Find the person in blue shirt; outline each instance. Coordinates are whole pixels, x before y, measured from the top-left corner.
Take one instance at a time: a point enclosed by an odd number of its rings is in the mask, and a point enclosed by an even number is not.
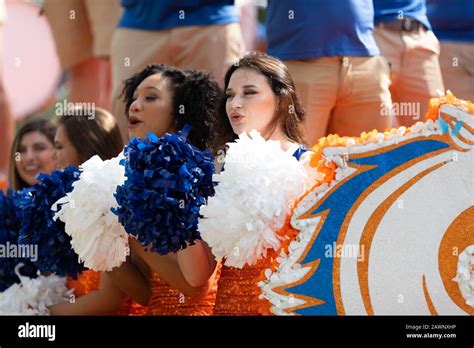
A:
[[[119,97],[123,81],[150,64],[164,64],[181,68],[203,70],[211,73],[217,81],[222,82],[225,71],[245,50],[237,11],[232,0],[121,0],[123,13],[112,39],[111,57],[112,65],[112,112],[118,119],[123,138],[127,139],[127,128],[125,114],[125,106]]]
[[[445,87],[446,89],[450,89],[458,98],[474,100],[474,0],[427,0],[427,14],[433,28],[434,32],[440,41],[441,51],[439,59]]]
[[[297,92],[307,113],[305,128],[308,142],[311,146],[321,137],[329,133],[338,133],[342,135],[355,136],[375,128],[381,131],[390,126],[390,117],[381,116],[381,104],[391,110],[391,100],[389,90],[389,65],[382,57],[372,34],[374,10],[372,0],[340,0],[336,1],[326,0],[269,0],[266,15],[266,32],[268,40],[268,53],[284,61],[295,81]]]
[[[439,63],[439,43],[431,28],[426,12],[425,0],[374,0],[375,18],[375,25],[374,36],[383,56],[389,61],[392,70],[390,91],[393,103],[392,113],[395,126],[410,126],[418,120],[422,120],[428,108],[429,98],[438,96],[437,90],[443,90],[444,86]]]

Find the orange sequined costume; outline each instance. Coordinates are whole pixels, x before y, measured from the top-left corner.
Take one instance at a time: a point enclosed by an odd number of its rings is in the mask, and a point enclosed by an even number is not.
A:
[[[67,287],[71,289],[74,288],[74,296],[78,297],[82,296],[98,288],[100,280],[100,273],[95,271],[90,270],[86,270],[79,274],[76,280],[69,276],[67,278]]]
[[[292,228],[289,214],[283,226],[278,232],[281,238],[281,248],[277,250],[268,249],[266,253],[266,257],[259,259],[254,265],[250,266],[247,264],[241,269],[223,265],[218,283],[218,288],[214,315],[221,316],[247,316],[274,315],[271,311],[271,303],[265,299],[258,298],[263,293],[257,283],[265,280],[265,270],[270,269],[274,270],[276,267],[276,259],[282,250],[287,252],[289,244],[299,232]]]
[[[207,316],[212,315],[214,308],[216,298],[217,282],[216,280],[209,292],[203,298],[191,298],[182,294],[182,292],[170,286],[154,272],[152,272],[152,296],[149,305],[149,310],[148,315],[163,316]],[[219,277],[217,273],[216,278]]]
[[[269,302],[259,299],[259,296],[262,292],[257,284],[266,268],[269,268],[273,258],[268,256],[265,258],[261,259],[254,265],[250,266],[246,264],[242,269],[226,266],[222,266],[221,275],[218,282],[218,288],[214,313],[217,316],[250,316],[269,315]]]
[[[75,288],[74,295],[77,297],[83,296],[99,287],[100,277],[100,273],[95,271],[90,270],[86,270],[77,276],[77,281],[70,277],[67,277],[67,288]],[[112,314],[117,315],[125,315],[136,316],[145,315],[147,312],[147,307],[141,305],[136,302],[129,297],[127,298],[117,311]]]

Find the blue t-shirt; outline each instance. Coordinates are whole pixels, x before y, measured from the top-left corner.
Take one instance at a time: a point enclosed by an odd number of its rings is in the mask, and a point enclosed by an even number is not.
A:
[[[282,60],[295,60],[339,56],[371,56],[381,54],[373,37],[373,0],[269,0],[265,17],[266,33],[268,40],[268,53]]]
[[[431,26],[426,13],[426,4],[425,0],[374,0],[375,18],[375,25],[379,24],[381,22],[389,22],[397,19],[410,18],[416,20],[421,23],[427,28],[431,30]]]
[[[120,0],[124,10],[118,26],[122,28],[126,28],[142,30],[162,30],[174,27],[204,25],[216,25],[232,23],[240,20],[233,0]]]
[[[427,13],[435,34],[440,40],[444,40],[470,42],[474,42],[474,0],[429,0],[427,3]]]

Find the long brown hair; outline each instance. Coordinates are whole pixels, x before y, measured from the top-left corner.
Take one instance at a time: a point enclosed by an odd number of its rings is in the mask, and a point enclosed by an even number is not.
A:
[[[241,58],[227,70],[224,80],[224,91],[227,89],[231,76],[237,69],[242,68],[252,69],[265,76],[273,92],[278,98],[278,102],[277,111],[273,119],[267,127],[266,131],[273,131],[276,127],[280,126],[286,137],[291,141],[305,145],[306,143],[304,132],[303,123],[305,117],[305,113],[296,94],[296,88],[287,68],[284,63],[276,58],[260,52],[250,52]],[[235,140],[237,136],[233,131],[226,113],[226,106],[227,98],[225,94],[219,105],[219,123],[216,147],[221,148],[228,142]]]
[[[96,107],[92,110],[94,117],[92,118],[86,117],[85,110],[81,107],[76,107],[72,112],[70,111],[63,115],[59,115],[59,125],[63,126],[69,140],[77,151],[80,163],[83,163],[95,155],[98,155],[103,161],[117,156],[123,148],[123,144],[120,131],[118,125],[114,116],[106,110]]]
[[[56,131],[56,125],[52,122],[46,119],[37,119],[29,122],[25,124],[19,129],[14,138],[10,153],[9,162],[8,173],[9,171],[8,180],[8,184],[16,190],[20,190],[24,188],[31,186],[23,180],[20,176],[18,172],[17,168],[15,164],[16,158],[16,154],[19,150],[19,147],[22,139],[25,134],[33,132],[38,132],[46,136],[49,141],[54,145],[54,138]]]

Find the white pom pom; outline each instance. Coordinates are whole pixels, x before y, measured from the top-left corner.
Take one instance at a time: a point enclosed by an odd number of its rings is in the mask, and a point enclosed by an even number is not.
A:
[[[279,141],[266,141],[255,131],[251,131],[250,138],[243,133],[235,143],[230,143],[225,162],[224,170],[213,178],[220,183],[216,187],[216,194],[208,199],[208,204],[200,209],[203,216],[199,223],[199,230],[203,238],[210,246],[214,255],[217,259],[226,258],[225,265],[241,268],[246,264],[254,265],[261,256],[265,257],[267,249],[273,249],[277,250],[280,246],[280,241],[276,233],[283,225],[293,203],[305,190],[308,177],[303,165],[290,153],[282,150]]]
[[[112,207],[116,208],[117,204],[113,195],[117,186],[122,184],[125,180],[125,169],[119,163],[124,158],[123,153],[110,160],[103,161],[96,155],[81,165],[81,174],[78,180],[73,183],[73,191],[53,204],[52,210],[57,210],[58,205],[63,204],[54,217],[64,221],[66,233],[72,237],[71,244],[73,248],[87,268],[97,271],[109,271],[113,268],[121,265],[126,259],[128,252],[128,236],[122,225],[118,222],[118,217],[111,211]]]
[[[0,294],[0,315],[48,315],[49,311],[48,307],[55,304],[68,301],[70,296],[74,291],[66,287],[67,278],[54,275],[46,276],[39,275],[36,279],[20,275],[19,269],[24,265],[20,263],[15,268],[15,272],[20,279],[21,284],[14,284]]]

